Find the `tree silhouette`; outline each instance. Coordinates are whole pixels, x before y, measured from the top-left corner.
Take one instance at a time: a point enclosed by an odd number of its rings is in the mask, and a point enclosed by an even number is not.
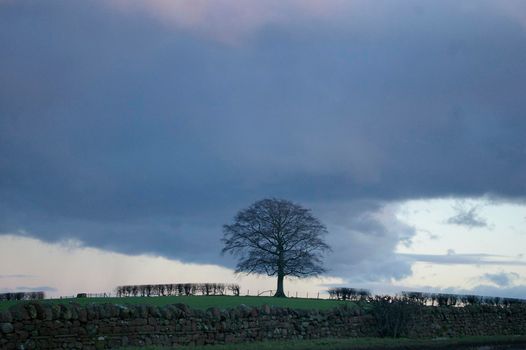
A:
[[[232,224],[223,226],[224,236],[222,240],[224,244],[223,253],[228,252],[237,257],[238,261],[236,272],[266,274],[270,276],[277,276],[277,284],[276,297],[285,297],[283,282],[286,275],[300,278],[317,275],[326,271],[322,265],[322,256],[331,249],[323,240],[323,236],[327,233],[326,227],[316,218],[311,215],[310,211],[291,201],[273,198],[257,201],[249,207],[237,213]]]

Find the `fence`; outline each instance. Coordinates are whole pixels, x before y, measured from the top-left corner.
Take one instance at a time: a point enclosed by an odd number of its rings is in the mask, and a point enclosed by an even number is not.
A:
[[[303,291],[300,292],[296,291],[285,291],[286,296],[290,298],[294,298],[317,299],[329,299],[328,294],[318,291],[309,292]],[[247,289],[243,295],[248,296],[274,296],[276,290],[251,290]]]

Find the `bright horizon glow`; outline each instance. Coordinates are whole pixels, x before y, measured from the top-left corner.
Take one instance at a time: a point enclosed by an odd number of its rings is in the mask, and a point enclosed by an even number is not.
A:
[[[34,238],[15,235],[0,235],[0,292],[26,291],[43,289],[48,297],[73,296],[79,293],[114,293],[116,286],[134,284],[193,283],[213,282],[222,283],[236,283],[241,285],[241,295],[253,295],[269,290],[275,290],[275,278],[264,276],[249,276],[238,274],[227,268],[215,265],[186,263],[152,255],[126,255],[83,246],[74,241],[55,243],[46,243]],[[317,296],[317,292],[324,298],[325,285],[341,283],[341,279],[328,277],[301,280],[288,278],[285,282],[286,290],[292,295],[307,296]],[[24,252],[23,257],[19,252]]]

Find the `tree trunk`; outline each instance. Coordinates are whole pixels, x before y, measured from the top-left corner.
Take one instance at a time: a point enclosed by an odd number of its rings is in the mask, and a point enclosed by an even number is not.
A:
[[[282,273],[278,273],[277,289],[275,294],[274,297],[286,297],[283,286],[284,278],[284,274]]]

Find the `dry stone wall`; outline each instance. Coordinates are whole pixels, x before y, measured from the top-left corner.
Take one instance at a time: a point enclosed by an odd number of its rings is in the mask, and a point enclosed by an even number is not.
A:
[[[378,335],[378,324],[373,316],[357,309],[341,308],[328,311],[315,311],[295,310],[265,306],[254,308],[243,306],[228,310],[212,308],[205,311],[189,309],[186,305],[178,304],[161,307],[149,306],[130,306],[103,304],[95,304],[84,306],[74,304],[62,305],[30,302],[16,305],[8,311],[0,311],[0,349],[94,349],[117,348],[124,346],[161,345],[212,344],[287,339],[311,339],[327,337],[370,337]],[[409,318],[410,335],[414,337],[504,334],[526,334],[526,309],[470,308],[423,308]]]
[[[84,307],[77,305],[52,305],[41,303],[29,303],[18,305],[8,311],[0,312],[0,348],[5,349],[92,349],[115,348],[126,346],[192,344],[210,344],[254,341],[266,339],[295,339],[352,336],[353,337],[374,335],[374,323],[372,317],[350,309],[342,309],[326,312],[295,310],[265,306],[257,308],[242,306],[228,310],[210,309],[206,311],[189,309],[186,305],[179,304],[162,307],[148,306],[123,306],[107,304],[95,304]]]
[[[425,307],[417,310],[408,322],[408,337],[450,337],[473,336],[508,335],[526,335],[526,308],[523,304],[507,308],[481,305],[474,305],[462,308],[454,307]]]

